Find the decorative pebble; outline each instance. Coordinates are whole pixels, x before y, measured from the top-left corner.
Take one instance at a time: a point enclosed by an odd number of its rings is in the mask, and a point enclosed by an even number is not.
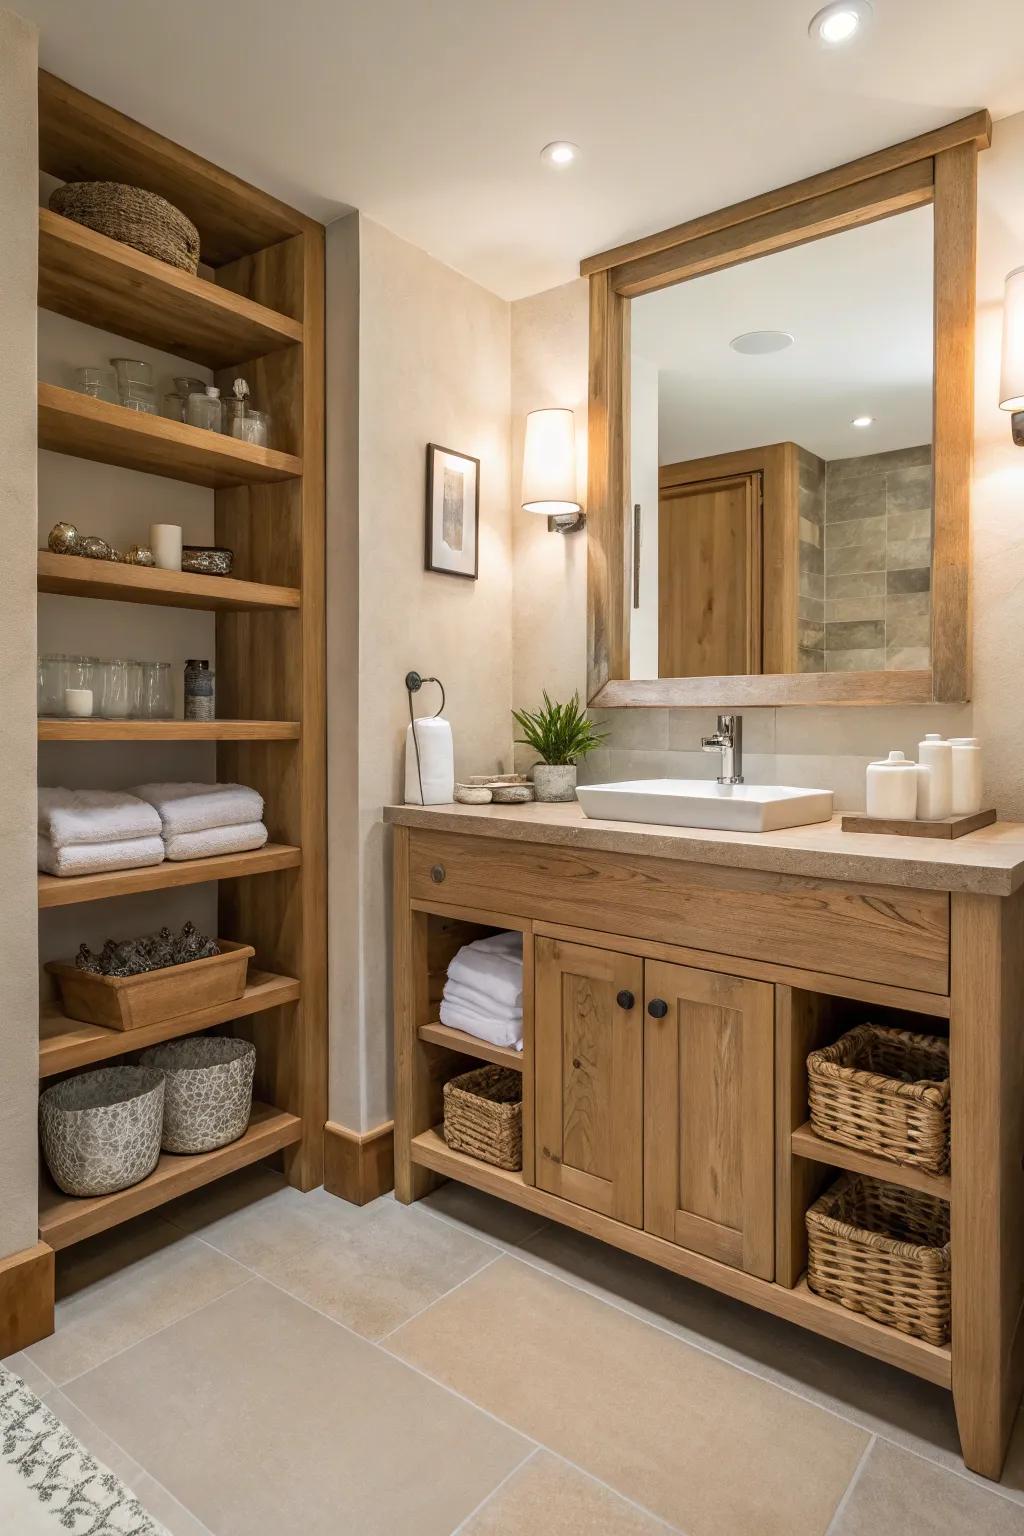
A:
[[[492,790],[492,798],[495,803],[518,804],[531,802],[534,798],[534,790],[532,785],[526,784],[507,784],[505,785],[496,785]]]
[[[486,804],[492,802],[492,790],[484,785],[469,783],[456,784],[455,793],[455,800],[460,803],[469,804]]]

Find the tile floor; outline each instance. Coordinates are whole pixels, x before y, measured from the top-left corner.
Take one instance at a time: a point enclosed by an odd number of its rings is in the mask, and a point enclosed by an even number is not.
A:
[[[9,1362],[99,1458],[120,1475],[175,1536],[735,1536],[1024,1536],[1024,1424],[1019,1423],[1000,1487],[964,1472],[948,1394],[454,1183],[410,1209],[387,1197],[359,1211],[322,1192],[301,1196],[268,1169],[257,1167],[61,1256],[57,1333]]]

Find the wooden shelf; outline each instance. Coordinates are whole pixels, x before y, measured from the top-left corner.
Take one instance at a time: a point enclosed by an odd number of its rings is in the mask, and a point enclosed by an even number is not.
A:
[[[234,438],[155,415],[142,414],[60,386],[40,382],[38,386],[38,447],[217,489],[278,482],[302,476],[302,460],[285,453],[240,442]]]
[[[419,1039],[489,1062],[505,1066],[520,1073],[523,1069],[523,1053],[512,1048],[496,1046],[462,1031],[443,1025],[439,1022],[431,1022],[418,1028]]]
[[[68,1018],[55,1001],[44,1004],[40,1014],[39,1077],[44,1078],[85,1067],[166,1041],[293,1002],[300,996],[300,982],[292,978],[258,970],[250,964],[246,989],[241,998],[132,1030],[121,1031]]]
[[[869,1153],[830,1142],[817,1136],[808,1120],[792,1133],[791,1144],[793,1155],[826,1165],[874,1177],[899,1187],[926,1193],[948,1202],[951,1197],[951,1183],[949,1175],[934,1175],[919,1169],[899,1165]]]
[[[39,209],[39,306],[217,370],[300,343],[303,331],[302,323],[208,280],[180,270],[47,209]]]
[[[286,609],[295,611],[300,605],[299,589],[223,577],[200,575],[57,554],[40,549],[37,559],[37,587],[40,592],[67,596],[221,612]]]
[[[803,1278],[793,1289],[761,1279],[595,1213],[525,1183],[522,1173],[505,1171],[449,1148],[439,1127],[414,1137],[410,1145],[413,1164],[476,1188],[609,1243],[751,1305],[886,1362],[949,1390],[953,1384],[950,1348],[939,1348],[880,1324],[812,1293]]]
[[[41,718],[37,721],[39,742],[186,741],[294,741],[300,737],[300,724],[292,721],[224,720],[208,721],[115,719]]]
[[[299,1117],[254,1101],[250,1126],[242,1138],[214,1151],[191,1156],[162,1154],[153,1173],[136,1185],[112,1195],[96,1197],[72,1197],[59,1192],[46,1174],[42,1174],[39,1201],[39,1236],[57,1251],[108,1229],[299,1141],[303,1129]]]
[[[235,879],[298,867],[302,857],[298,847],[269,843],[259,850],[180,862],[166,860],[158,865],[72,877],[56,877],[40,873],[38,877],[38,904],[41,909],[220,880]]]

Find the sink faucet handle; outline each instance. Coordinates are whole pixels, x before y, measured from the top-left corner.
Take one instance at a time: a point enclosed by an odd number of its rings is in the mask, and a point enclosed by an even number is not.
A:
[[[720,714],[717,718],[717,730],[713,735],[701,738],[702,751],[719,751],[722,756],[722,771],[718,778],[719,784],[731,784],[742,783],[742,716],[735,714]]]

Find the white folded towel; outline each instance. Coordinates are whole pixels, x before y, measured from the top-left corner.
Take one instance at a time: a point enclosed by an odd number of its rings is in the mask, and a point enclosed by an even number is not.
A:
[[[192,833],[164,837],[164,846],[168,860],[183,861],[252,850],[263,846],[268,840],[268,830],[262,822],[251,822],[246,824],[214,827]]]
[[[443,994],[445,999],[481,1016],[510,1022],[521,1021],[523,1012],[521,992],[517,1003],[511,1004],[495,1000],[485,992],[469,986],[450,976],[444,985]]]
[[[522,1006],[522,933],[512,932],[494,935],[475,941],[459,950],[448,966],[448,977],[483,993],[496,1004],[512,1007]]]
[[[154,807],[130,792],[84,789],[73,790],[59,787],[41,787],[38,791],[37,833],[56,848],[80,845],[93,845],[161,835],[160,818]]]
[[[152,783],[135,786],[132,792],[154,807],[160,818],[165,839],[209,829],[257,823],[263,819],[264,799],[257,791],[239,784],[186,783]]]
[[[522,1019],[514,1022],[488,1019],[464,1008],[459,1004],[443,998],[440,1007],[440,1022],[448,1027],[458,1029],[477,1038],[498,1046],[522,1050]]]
[[[158,864],[164,860],[164,842],[159,836],[150,836],[103,843],[79,844],[57,848],[46,838],[39,836],[37,840],[38,867],[46,873],[61,877],[83,875],[121,869],[128,869]]]

